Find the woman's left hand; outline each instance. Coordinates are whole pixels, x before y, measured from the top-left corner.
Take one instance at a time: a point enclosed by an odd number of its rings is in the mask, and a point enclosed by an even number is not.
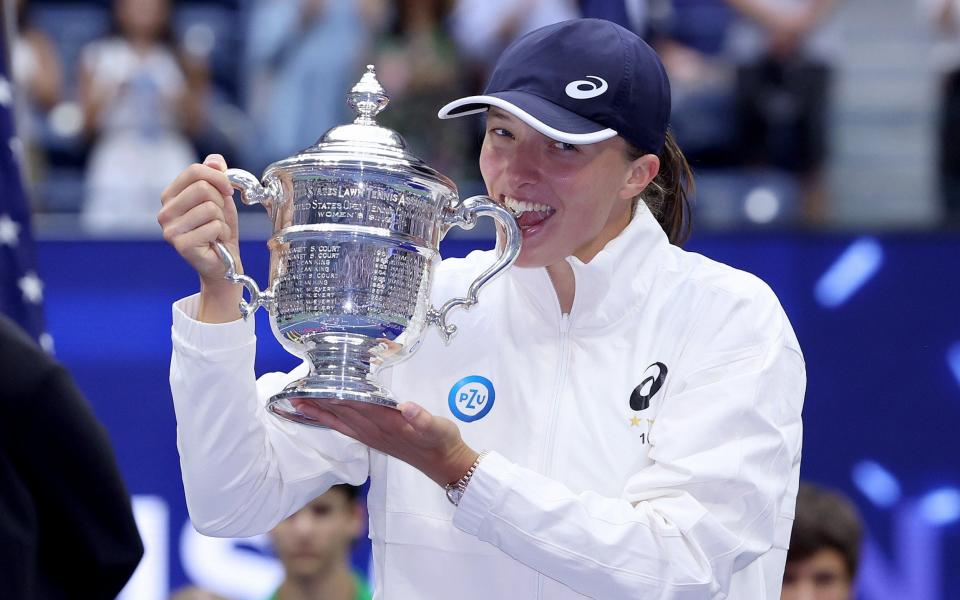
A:
[[[456,481],[466,473],[480,454],[465,444],[455,423],[448,419],[432,415],[416,403],[404,402],[396,409],[378,405],[347,401],[328,401],[319,406],[307,400],[293,400],[294,406],[304,414],[315,419],[319,423],[357,440],[372,448],[404,461],[416,468],[442,486]]]

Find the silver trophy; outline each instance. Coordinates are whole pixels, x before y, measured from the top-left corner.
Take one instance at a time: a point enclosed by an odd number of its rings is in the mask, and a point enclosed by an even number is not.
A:
[[[521,234],[510,211],[482,195],[460,201],[455,183],[410,154],[399,134],[377,125],[374,118],[389,102],[370,65],[346,98],[358,117],[351,123],[332,128],[312,148],[268,166],[261,181],[246,171],[231,168],[226,174],[245,204],[262,204],[273,222],[273,233],[268,243],[270,251],[269,287],[263,292],[252,278],[236,273],[235,261],[223,244],[215,244],[227,269],[226,278],[245,287],[250,298],[239,306],[244,319],[262,306],[268,311],[273,332],[286,350],[310,363],[310,374],[287,386],[268,401],[268,409],[283,418],[307,424],[317,424],[296,408],[293,400],[305,400],[321,407],[327,402],[352,401],[395,407],[397,403],[388,389],[376,381],[376,373],[413,353],[430,323],[436,325],[447,343],[457,330],[445,320],[451,309],[475,305],[479,289],[514,262],[520,251]],[[438,243],[453,225],[470,230],[481,215],[495,218],[502,233],[497,260],[474,280],[463,297],[450,299],[438,309],[430,306],[431,275],[439,258]]]

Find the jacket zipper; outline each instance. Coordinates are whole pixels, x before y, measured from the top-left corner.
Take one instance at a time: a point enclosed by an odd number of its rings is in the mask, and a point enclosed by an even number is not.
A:
[[[569,360],[569,342],[570,320],[568,314],[562,314],[559,330],[559,343],[560,343],[558,372],[551,404],[551,409],[541,468],[545,476],[552,476],[553,468],[553,448],[559,413],[560,401],[567,373]]]
[[[554,455],[553,450],[560,409],[560,401],[563,391],[569,363],[569,345],[570,319],[568,314],[562,314],[559,329],[559,340],[560,344],[558,372],[550,408],[550,415],[541,463],[541,472],[548,477],[552,476]],[[537,598],[542,598],[544,576],[538,573]]]

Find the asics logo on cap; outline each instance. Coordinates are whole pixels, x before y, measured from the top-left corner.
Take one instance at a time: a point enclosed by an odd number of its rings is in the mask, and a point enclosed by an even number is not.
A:
[[[600,77],[587,75],[585,79],[595,79],[599,84],[592,81],[584,80],[578,80],[570,82],[565,89],[566,94],[570,97],[576,99],[587,99],[594,98],[601,95],[608,89],[608,85],[606,81]]]

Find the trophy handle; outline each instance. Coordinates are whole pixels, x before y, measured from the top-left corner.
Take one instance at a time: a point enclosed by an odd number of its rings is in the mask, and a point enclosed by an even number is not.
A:
[[[427,312],[427,321],[437,326],[444,342],[448,343],[456,331],[456,326],[445,322],[449,311],[458,306],[468,309],[477,302],[477,295],[482,287],[515,262],[520,252],[521,240],[521,233],[512,213],[486,196],[474,196],[463,201],[443,217],[445,227],[456,226],[471,230],[475,225],[478,217],[487,216],[494,218],[502,227],[506,237],[502,250],[494,263],[477,277],[470,285],[466,296],[448,300],[440,309],[432,308]]]
[[[250,276],[236,273],[236,263],[231,253],[222,242],[218,241],[214,243],[215,248],[226,268],[224,278],[234,283],[241,284],[248,292],[250,296],[250,302],[241,299],[239,306],[241,314],[245,320],[259,308],[263,306],[269,310],[272,304],[273,296],[272,292],[268,291],[261,292],[256,282]]]
[[[233,187],[240,192],[241,201],[246,205],[261,204],[270,204],[266,202],[273,199],[277,196],[276,191],[272,186],[266,187],[262,185],[257,177],[247,171],[235,168],[226,170],[226,174]]]
[[[248,276],[236,273],[236,261],[224,244],[218,241],[214,245],[217,252],[226,269],[224,278],[234,283],[241,284],[248,292],[250,296],[250,302],[242,300],[239,305],[240,312],[245,320],[259,308],[263,306],[269,311],[272,305],[273,295],[271,291],[261,291],[255,280]],[[262,204],[269,204],[269,201],[276,197],[276,190],[271,187],[264,187],[254,175],[244,170],[235,168],[226,170],[226,175],[234,188],[240,191],[241,200],[245,205]]]

